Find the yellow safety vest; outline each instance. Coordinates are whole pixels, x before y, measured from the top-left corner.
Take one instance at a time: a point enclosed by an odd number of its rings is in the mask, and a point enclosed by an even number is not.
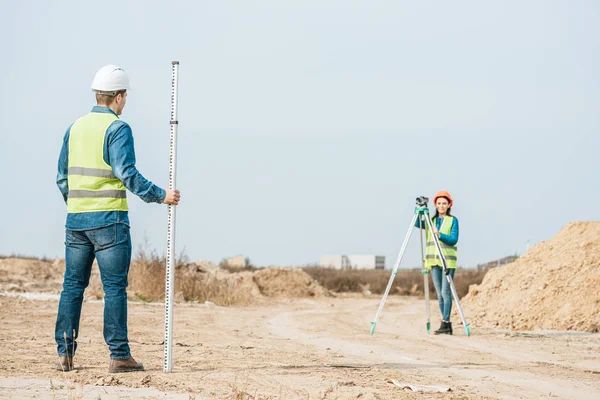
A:
[[[113,122],[119,118],[111,113],[96,113],[92,112],[76,121],[70,129],[68,160],[68,183],[69,189],[67,205],[67,213],[78,213],[108,211],[128,211],[128,205],[126,197],[126,189],[121,181],[114,176],[112,168],[104,160],[104,144],[106,131]]]
[[[426,256],[425,265],[426,269],[430,270],[434,266],[438,266],[442,267],[442,262],[440,258],[434,241],[432,232],[427,228]],[[441,241],[439,241],[448,268],[456,268],[457,264],[457,246],[450,246],[445,244]],[[450,216],[445,216],[443,219],[439,232],[446,235],[450,235],[454,217]],[[436,225],[436,218],[432,218],[432,224],[435,228]]]

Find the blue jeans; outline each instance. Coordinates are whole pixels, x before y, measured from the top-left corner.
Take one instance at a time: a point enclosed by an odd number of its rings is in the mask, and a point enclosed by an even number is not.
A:
[[[105,227],[83,231],[66,230],[66,268],[64,276],[63,289],[61,293],[55,331],[58,355],[72,357],[77,348],[76,340],[79,334],[79,326],[84,290],[88,286],[93,262],[97,258],[104,292],[104,338],[110,350],[110,359],[126,359],[130,357],[130,349],[128,343],[127,320],[127,297],[128,275],[131,259],[132,249],[129,228],[126,224],[116,223]],[[66,332],[66,344],[64,336]]]
[[[452,306],[452,296],[450,287],[448,281],[442,268],[438,266],[434,266],[431,270],[432,280],[434,284],[438,299],[440,311],[441,311],[443,321],[450,322],[450,317]],[[455,268],[449,269],[449,273],[454,279]]]

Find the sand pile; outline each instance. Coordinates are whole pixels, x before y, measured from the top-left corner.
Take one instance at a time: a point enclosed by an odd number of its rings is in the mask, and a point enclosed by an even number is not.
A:
[[[304,271],[297,269],[268,268],[254,272],[253,279],[261,293],[265,296],[270,297],[285,297],[289,298],[306,297],[318,297],[327,295],[327,291]]]
[[[19,258],[5,258],[0,260],[0,291],[21,292],[54,293],[58,293],[62,288],[62,280],[64,272],[64,260],[44,261],[35,259]]]
[[[489,271],[480,285],[472,285],[467,296],[463,298],[462,303],[467,317],[475,325],[492,326],[516,330],[572,330],[597,332],[600,327],[600,222],[573,222],[563,227],[556,236],[533,247],[522,257],[510,264]]]
[[[262,296],[253,279],[253,273],[249,271],[245,271],[233,273],[221,268],[217,265],[209,261],[199,261],[194,263],[185,265],[181,270],[188,270],[181,274],[177,274],[176,279],[181,279],[196,280],[198,284],[210,287],[220,287],[230,291],[249,298],[249,299]]]
[[[176,301],[191,300],[201,298],[211,299],[222,305],[247,304],[269,297],[281,298],[316,297],[327,295],[327,291],[301,269],[291,269],[271,268],[254,271],[229,272],[209,261],[199,261],[178,266],[176,270]],[[8,258],[0,260],[0,292],[15,292],[60,293],[65,266],[64,259],[45,261],[34,259]],[[131,300],[140,300],[160,301],[164,296],[164,263],[155,261],[143,263],[133,261],[130,269],[128,295]],[[93,266],[89,285],[85,293],[85,298],[102,299],[104,294],[96,261]]]
[[[197,262],[184,267],[188,272],[189,277],[195,276],[204,281],[208,278],[210,281],[224,283],[233,290],[246,293],[252,298],[268,297],[283,298],[317,297],[327,295],[327,291],[305,272],[299,269],[283,268],[269,268],[252,271],[246,271],[232,272],[222,269],[215,265],[201,265]]]

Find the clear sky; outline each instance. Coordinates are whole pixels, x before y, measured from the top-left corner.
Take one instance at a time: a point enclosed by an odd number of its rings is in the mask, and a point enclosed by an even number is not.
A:
[[[527,244],[549,239],[569,221],[600,219],[598,171],[600,139],[600,4],[595,1],[306,1],[1,1],[0,28],[1,41],[0,172],[5,191],[1,199],[0,254],[18,253],[54,257],[63,255],[65,207],[55,183],[57,159],[66,128],[95,105],[90,85],[96,70],[106,64],[118,64],[128,71],[133,86],[122,118],[133,127],[139,171],[162,188],[168,183],[168,166],[171,60],[180,60],[178,183],[183,198],[177,214],[177,252],[184,248],[190,258],[217,261],[226,256],[245,254],[258,265],[296,265],[316,262],[324,254],[384,254],[391,268],[412,217],[415,196],[448,190],[455,198],[453,212],[460,221],[459,264],[469,266],[525,250]],[[129,195],[134,247],[146,239],[161,254],[166,246],[166,205],[146,204]],[[418,265],[417,235],[402,265]]]

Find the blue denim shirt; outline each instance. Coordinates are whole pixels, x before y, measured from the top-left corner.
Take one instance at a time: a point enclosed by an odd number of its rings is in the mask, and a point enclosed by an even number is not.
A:
[[[440,232],[440,236],[439,238],[441,242],[447,245],[452,246],[456,245],[458,241],[459,235],[459,225],[457,217],[453,217],[451,231],[449,235],[444,234]],[[432,218],[432,221],[434,221],[437,229],[440,230],[444,218]],[[419,219],[415,223],[415,227],[419,227]],[[424,223],[422,228],[425,228]]]
[[[114,175],[122,182],[127,189],[139,197],[145,202],[149,203],[153,202],[162,203],[166,195],[165,191],[143,177],[135,166],[134,140],[130,126],[120,119],[113,122],[106,131],[103,152],[104,161],[112,167]],[[73,230],[83,230],[99,228],[115,223],[124,223],[129,225],[128,211],[110,211],[106,212],[67,213],[66,228]],[[67,129],[58,161],[58,170],[56,182],[66,204],[68,195],[68,162],[69,140],[71,126]],[[116,115],[110,108],[95,105],[90,112],[97,113],[111,113]]]

